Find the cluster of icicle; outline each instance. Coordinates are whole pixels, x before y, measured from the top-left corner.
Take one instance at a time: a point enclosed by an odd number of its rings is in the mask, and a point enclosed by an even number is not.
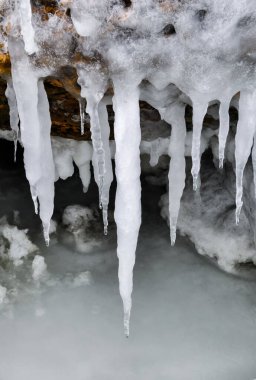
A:
[[[116,151],[115,156],[117,187],[115,209],[115,220],[117,225],[120,292],[123,300],[125,335],[129,336],[129,324],[132,300],[133,274],[136,248],[141,219],[140,149],[141,137],[139,99],[145,100],[159,111],[163,120],[172,126],[169,151],[171,157],[169,173],[169,203],[171,244],[175,243],[177,221],[181,199],[185,183],[185,141],[186,137],[185,106],[190,103],[193,107],[192,172],[195,191],[199,188],[200,182],[201,137],[203,122],[209,103],[216,101],[220,102],[219,153],[220,168],[223,166],[225,146],[229,128],[229,107],[232,97],[240,90],[239,118],[236,137],[236,182],[237,188],[236,203],[237,207],[236,216],[238,222],[242,205],[243,173],[253,145],[252,157],[256,173],[256,149],[254,144],[256,125],[256,104],[254,57],[249,43],[251,27],[242,34],[241,29],[247,21],[245,17],[253,4],[248,0],[228,2],[222,0],[195,2],[171,20],[175,26],[176,34],[167,38],[161,34],[171,15],[163,13],[168,7],[168,1],[161,2],[134,0],[131,9],[118,7],[112,18],[108,16],[110,5],[119,2],[73,0],[70,4],[72,21],[77,32],[90,45],[99,50],[109,64],[108,70],[99,63],[90,65],[77,64],[78,82],[81,87],[81,128],[82,134],[85,110],[90,116],[95,177],[99,190],[99,203],[103,213],[104,230],[107,234],[109,190],[113,178],[111,156],[109,145],[109,129],[107,105],[113,102],[115,117],[115,133]],[[12,63],[12,81],[8,80],[7,95],[11,111],[11,125],[17,137],[19,120],[21,141],[24,148],[24,158],[26,173],[35,207],[42,221],[45,239],[48,245],[50,221],[53,213],[55,171],[50,136],[51,124],[48,101],[42,78],[52,73],[50,69],[36,67],[28,55],[37,53],[39,48],[33,28],[30,0],[15,0],[23,40],[10,35],[8,45]],[[130,37],[123,41],[123,36],[110,31],[109,42],[101,31],[107,18],[112,24],[124,29],[128,35],[136,29],[143,38]],[[111,81],[114,91],[113,99],[104,96]],[[233,39],[237,32],[237,45],[243,44],[243,56],[237,56],[238,49]],[[154,144],[152,158],[156,161],[158,147]],[[181,91],[170,88],[169,83],[174,83]],[[147,79],[149,85],[141,86],[143,79]],[[227,52],[230,59],[224,59]],[[155,3],[162,4],[158,9]],[[154,61],[158,57],[158,66]],[[210,11],[204,9],[206,5]]]

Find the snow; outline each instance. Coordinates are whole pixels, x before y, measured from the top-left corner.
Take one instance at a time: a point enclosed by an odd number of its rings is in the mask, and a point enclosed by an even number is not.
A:
[[[32,243],[27,235],[28,230],[22,230],[13,225],[9,225],[5,217],[0,219],[0,239],[1,243],[0,252],[0,257],[4,259],[8,258],[18,265],[24,257],[34,252],[38,249],[37,246]]]
[[[0,305],[3,304],[4,300],[5,301],[7,293],[7,289],[4,287],[0,285]]]
[[[41,255],[36,255],[33,260],[32,265],[32,276],[33,280],[38,282],[39,281],[44,277],[46,276],[47,272],[47,266],[45,262],[44,257],[40,256]]]
[[[65,208],[62,217],[62,223],[64,227],[68,232],[72,234],[73,238],[71,242],[74,244],[75,243],[76,248],[78,251],[87,253],[92,251],[94,248],[99,246],[100,244],[93,236],[91,231],[95,225],[97,218],[97,211],[90,208],[79,205],[73,205]],[[68,237],[64,237],[64,240],[68,241]]]

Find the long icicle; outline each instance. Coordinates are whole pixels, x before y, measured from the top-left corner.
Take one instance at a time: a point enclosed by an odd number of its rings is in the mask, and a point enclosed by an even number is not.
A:
[[[207,103],[202,101],[201,102],[197,101],[193,101],[193,127],[192,150],[192,168],[191,172],[193,177],[193,188],[196,192],[197,189],[199,184],[198,177],[200,169],[201,154],[200,150],[201,142],[201,134],[203,125],[203,121],[206,113],[207,112],[208,102]]]
[[[8,103],[9,107],[10,121],[10,125],[14,135],[14,162],[16,162],[17,145],[19,134],[19,117],[16,98],[15,92],[13,87],[13,83],[11,77],[7,77],[7,87],[5,93]]]
[[[228,101],[224,100],[220,102],[219,113],[219,123],[220,121],[219,130],[219,166],[222,170],[223,166],[224,159],[225,153],[225,149],[227,137],[228,136],[230,120],[229,113],[230,100]]]
[[[108,231],[108,213],[109,197],[110,187],[113,180],[113,171],[111,157],[110,147],[109,142],[110,128],[108,118],[108,114],[106,105],[103,100],[99,105],[99,115],[103,145],[105,156],[105,168],[106,172],[105,172],[103,184],[101,197],[102,207],[103,218],[104,230],[104,234],[107,235]]]
[[[186,172],[185,149],[186,130],[185,113],[185,105],[180,103],[175,103],[168,108],[163,117],[172,127],[169,149],[170,162],[169,171],[169,205],[170,227],[171,244],[174,245],[176,240],[176,232],[178,216],[180,207],[180,203],[185,185]]]
[[[241,210],[243,204],[242,200],[243,194],[243,175],[246,164],[250,155],[253,143],[253,139],[255,134],[256,124],[256,91],[252,92],[248,91],[241,91],[240,95],[239,106],[239,118],[237,126],[237,130],[235,140],[235,148],[236,170],[236,222],[238,225]]]
[[[50,221],[53,210],[54,188],[54,165],[51,150],[50,132],[51,124],[48,99],[42,82],[38,80],[38,75],[31,65],[22,44],[9,38],[9,50],[11,55],[12,65],[12,74],[13,84],[15,91],[20,120],[21,141],[24,147],[24,163],[26,172],[26,176],[30,184],[31,193],[35,207],[35,212],[38,212],[38,199],[40,203],[40,216],[43,223],[45,240],[48,245],[49,241],[49,231]]]
[[[124,330],[127,337],[129,336],[129,326],[132,301],[131,297],[133,286],[133,269],[135,262],[135,255],[139,230],[141,223],[141,214],[140,151],[141,133],[140,124],[139,93],[138,85],[134,84],[131,78],[127,78],[125,82],[118,79],[114,79],[114,99],[113,103],[115,114],[115,130],[116,152],[115,158],[117,185],[115,208],[115,219],[117,226],[117,241],[118,239],[117,253],[119,260],[119,268],[118,272],[120,293],[123,301],[124,313]]]
[[[44,85],[43,80],[39,80],[38,85],[38,112],[40,124],[40,147],[41,163],[40,167],[41,173],[40,179],[37,187],[39,203],[40,203],[40,215],[43,225],[44,238],[47,245],[49,245],[49,240],[50,223],[54,208],[54,196],[55,190],[54,186],[55,176],[55,171],[51,143],[51,121],[48,98]]]
[[[107,234],[108,216],[107,218],[108,200],[106,204],[106,189],[110,187],[109,183],[103,184],[109,175],[105,178],[107,169],[106,166],[106,155],[105,148],[109,150],[109,140],[103,138],[99,112],[99,105],[104,95],[106,89],[107,81],[105,76],[102,72],[95,70],[85,70],[81,67],[78,71],[78,82],[81,87],[81,96],[87,100],[86,112],[89,114],[93,147],[94,151],[93,158],[95,174],[95,179],[98,185],[99,191],[99,200],[100,208],[103,209],[104,233]],[[106,129],[104,136],[109,136],[109,128],[104,118],[104,130]],[[110,165],[108,165],[108,170],[110,170]],[[105,199],[103,199],[103,194],[104,192]],[[110,160],[110,153],[108,159]]]
[[[252,157],[253,172],[254,186],[254,190],[255,198],[256,200],[256,134],[255,132],[253,140]]]

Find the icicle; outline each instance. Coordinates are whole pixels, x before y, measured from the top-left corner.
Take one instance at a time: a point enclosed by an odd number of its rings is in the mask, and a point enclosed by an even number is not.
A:
[[[219,115],[219,123],[220,121],[219,130],[219,166],[222,170],[224,159],[226,142],[229,130],[229,124],[230,120],[229,115],[229,109],[230,101],[222,101],[220,102]]]
[[[192,150],[192,171],[191,171],[193,178],[193,189],[196,191],[198,187],[199,183],[198,182],[198,176],[200,169],[201,154],[200,150],[201,140],[201,134],[203,125],[203,121],[208,107],[208,101],[207,103],[202,101],[200,102],[198,101],[194,102],[193,100],[193,127]]]
[[[129,325],[131,306],[132,304],[131,297],[133,285],[133,269],[135,262],[135,255],[139,230],[141,222],[141,200],[140,169],[140,146],[141,136],[140,121],[139,98],[139,89],[133,82],[131,77],[122,80],[114,79],[114,91],[115,95],[113,104],[115,113],[115,130],[116,152],[115,156],[117,185],[115,208],[115,219],[117,226],[117,242],[118,240],[117,252],[119,260],[119,286],[124,308],[124,323],[125,335],[129,337]]]
[[[109,126],[107,109],[104,100],[102,100],[99,105],[99,118],[101,130],[101,134],[104,151],[105,157],[105,172],[102,185],[99,181],[100,181],[96,154],[94,152],[92,163],[93,161],[94,174],[96,182],[101,190],[101,206],[103,218],[104,230],[104,234],[107,235],[108,231],[108,215],[109,193],[111,184],[113,180],[113,173],[109,140],[110,127]]]
[[[159,151],[160,145],[160,138],[157,139],[152,141],[151,143],[150,160],[150,165],[153,167],[157,165],[159,160],[160,154],[160,149]]]
[[[54,189],[54,166],[51,147],[50,132],[51,124],[48,99],[42,81],[38,81],[37,73],[31,66],[28,58],[23,49],[22,44],[9,38],[9,50],[11,55],[13,84],[16,96],[20,120],[21,140],[24,147],[24,161],[27,178],[30,184],[31,192],[35,207],[35,211],[37,211],[37,200],[39,201],[40,207],[40,215],[43,225],[46,243],[49,243],[49,231],[50,221],[53,211]]]
[[[8,76],[7,82],[7,86],[5,94],[7,98],[10,111],[9,110],[10,116],[10,125],[14,135],[14,162],[16,162],[17,145],[19,133],[19,117],[18,113],[16,97],[15,92],[13,86],[12,79]]]
[[[110,129],[108,119],[108,114],[106,104],[102,101],[99,105],[99,114],[103,144],[105,155],[105,168],[106,172],[105,172],[103,184],[102,189],[101,199],[103,216],[104,234],[107,235],[108,231],[108,215],[109,193],[111,184],[113,180],[113,173],[110,148],[109,141]]]
[[[176,229],[178,216],[180,207],[180,203],[185,185],[185,179],[186,175],[185,166],[186,165],[185,158],[185,145],[186,133],[185,110],[185,104],[177,103],[170,106],[166,111],[163,117],[172,127],[169,149],[169,154],[171,158],[169,170],[169,204],[170,226],[170,230],[171,244],[174,245],[176,240]]]
[[[38,51],[38,48],[35,42],[35,34],[32,23],[32,13],[30,0],[16,0],[16,7],[18,4],[19,10],[20,20],[21,34],[22,34],[26,52],[30,55]]]
[[[81,135],[84,135],[84,130],[85,116],[84,118],[85,111],[85,107],[86,103],[84,98],[81,98],[79,101],[80,116],[81,128]]]
[[[254,186],[255,200],[256,198],[256,134],[255,132],[253,145],[252,152],[252,156],[253,172]]]
[[[111,158],[109,146],[109,127],[107,110],[105,104],[101,103],[106,87],[106,79],[103,73],[96,71],[91,72],[82,69],[78,69],[78,76],[79,74],[78,82],[81,86],[81,96],[86,98],[87,104],[86,111],[90,116],[92,140],[94,150],[93,159],[95,175],[95,178],[99,188],[99,207],[102,209],[104,226],[104,233],[107,234],[108,220],[109,189],[113,178]]]
[[[239,110],[239,118],[237,126],[237,130],[235,140],[235,148],[236,170],[236,222],[238,225],[241,209],[243,204],[242,200],[243,194],[243,175],[246,164],[250,155],[256,128],[256,91],[252,92],[246,91],[240,91]]]

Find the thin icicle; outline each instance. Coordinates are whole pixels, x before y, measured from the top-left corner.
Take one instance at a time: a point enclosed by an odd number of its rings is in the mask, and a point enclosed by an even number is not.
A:
[[[252,152],[252,156],[253,172],[254,186],[254,190],[255,198],[256,200],[256,132],[254,135]]]
[[[105,172],[102,190],[102,195],[101,199],[103,216],[104,234],[107,235],[108,233],[108,215],[109,193],[111,184],[113,180],[113,170],[112,165],[110,148],[109,141],[110,130],[108,118],[108,114],[106,104],[102,101],[99,105],[99,114],[101,129],[101,133],[102,137],[105,156],[105,168],[106,172]]]
[[[86,102],[84,98],[81,98],[79,101],[80,116],[81,130],[81,135],[84,135],[84,131],[85,115],[85,110]]]
[[[38,49],[37,45],[35,41],[35,34],[32,23],[32,13],[31,4],[30,0],[16,0],[16,7],[18,6],[20,18],[20,22],[21,32],[23,39],[25,47],[26,52],[30,55],[38,51]]]
[[[172,128],[169,149],[169,154],[171,158],[169,170],[169,205],[170,227],[171,244],[174,245],[176,240],[176,235],[177,221],[180,207],[180,203],[185,185],[186,172],[185,169],[186,164],[185,159],[185,145],[186,133],[185,110],[185,104],[177,103],[170,106],[166,111],[163,118],[169,123],[171,124]]]
[[[7,98],[9,107],[10,121],[10,125],[14,135],[14,162],[16,162],[17,145],[19,134],[19,116],[18,112],[17,105],[16,97],[11,77],[8,77],[7,82],[7,86],[5,94]]]
[[[37,213],[38,201],[40,205],[40,217],[43,224],[45,240],[48,245],[49,241],[49,233],[50,221],[53,211],[54,189],[54,166],[51,147],[50,134],[51,124],[48,99],[42,81],[38,81],[38,76],[35,70],[31,66],[28,58],[24,51],[22,44],[9,38],[9,48],[12,60],[12,74],[13,84],[15,91],[20,120],[21,140],[24,147],[24,161],[27,179],[29,180],[32,197],[35,205],[35,210]]]
[[[229,130],[229,125],[230,121],[229,112],[230,100],[228,101],[224,100],[220,102],[219,115],[219,123],[220,121],[219,130],[219,168],[223,168],[224,157],[225,155],[225,150],[226,142]]]
[[[86,111],[90,116],[92,140],[94,151],[93,158],[95,174],[95,178],[99,188],[99,205],[103,212],[104,232],[107,235],[108,219],[108,212],[109,190],[113,177],[109,146],[109,130],[108,117],[106,107],[106,105],[102,106],[100,103],[104,95],[107,82],[104,74],[96,70],[92,72],[88,70],[78,69],[78,76],[79,74],[78,82],[81,86],[81,96],[86,99],[87,104]]]
[[[201,154],[200,150],[201,142],[201,134],[203,125],[203,121],[208,107],[208,102],[203,102],[202,100],[200,101],[193,101],[193,127],[192,150],[192,168],[191,172],[193,177],[193,188],[195,191],[198,189],[199,185],[198,177],[200,169]]]
[[[40,179],[38,185],[38,197],[40,205],[40,217],[42,221],[43,225],[44,237],[47,245],[49,245],[49,239],[50,223],[53,212],[54,206],[54,198],[55,188],[54,189],[55,172],[52,151],[50,134],[51,132],[51,122],[48,98],[45,89],[44,85],[43,80],[39,80],[38,85],[38,112],[40,124],[40,147],[41,163],[40,167],[41,173]]]
[[[243,194],[243,175],[245,167],[251,152],[256,126],[256,91],[252,92],[248,91],[240,91],[239,110],[239,118],[237,126],[237,130],[235,140],[235,148],[236,170],[236,222],[238,225],[241,210],[243,204],[242,200]]]
[[[129,325],[131,308],[132,302],[131,298],[133,285],[133,269],[135,262],[135,255],[139,230],[141,222],[141,198],[140,169],[140,147],[141,137],[140,120],[139,97],[139,89],[131,78],[127,78],[122,81],[118,79],[114,79],[114,91],[115,95],[113,104],[115,113],[115,130],[116,152],[115,156],[117,185],[115,208],[115,219],[117,226],[117,241],[118,239],[117,253],[119,260],[119,270],[118,272],[120,293],[123,301],[124,311],[124,325],[125,335],[129,337]]]

